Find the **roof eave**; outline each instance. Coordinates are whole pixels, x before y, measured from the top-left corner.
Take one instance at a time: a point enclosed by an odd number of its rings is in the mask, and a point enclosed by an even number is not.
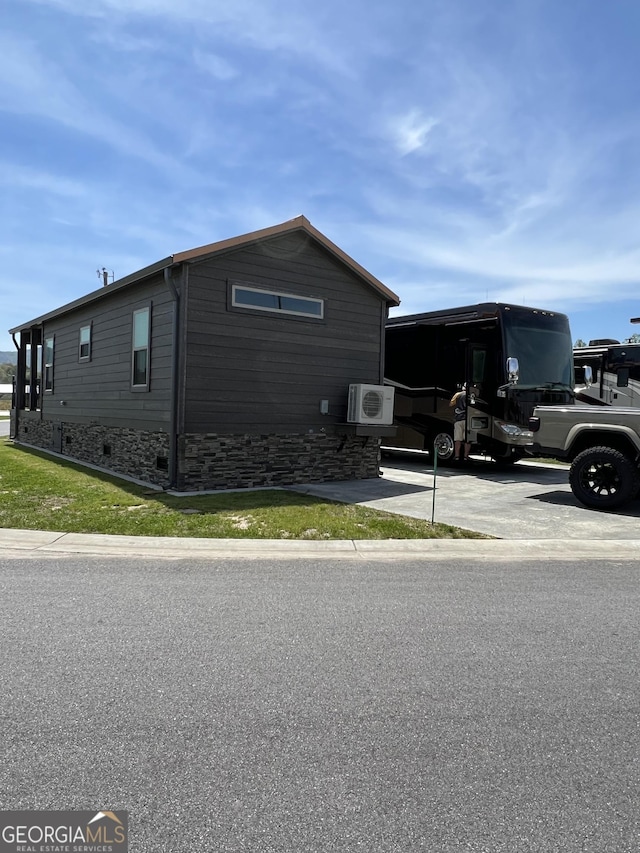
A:
[[[173,256],[170,256],[110,284],[102,287],[58,308],[44,314],[9,330],[11,335],[26,329],[41,325],[51,319],[58,317],[96,301],[135,282],[151,276],[174,264]]]
[[[390,306],[396,306],[400,304],[400,300],[398,296],[314,227],[306,217],[301,215],[283,223],[273,226],[176,254],[173,257],[174,263],[187,262],[194,262],[232,249],[267,240],[279,235],[289,233],[301,229],[311,236],[337,258],[370,284],[377,291],[382,295]]]
[[[9,330],[10,334],[14,334],[25,329],[41,325],[48,320],[58,317],[96,301],[120,289],[157,273],[168,267],[184,263],[192,263],[217,254],[298,230],[303,230],[366,282],[383,297],[390,308],[400,305],[399,297],[313,226],[305,216],[299,216],[280,224],[183,252],[177,253],[92,292],[78,299]]]

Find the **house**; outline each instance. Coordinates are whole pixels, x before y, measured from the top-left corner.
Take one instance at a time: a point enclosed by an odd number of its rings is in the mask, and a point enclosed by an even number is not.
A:
[[[380,437],[393,433],[387,426],[347,422],[348,387],[354,383],[383,384],[384,330],[389,307],[399,304],[398,297],[312,226],[303,215],[282,224],[173,255],[11,330],[18,351],[17,390],[11,417],[11,434],[17,442],[48,450],[165,488],[196,490],[281,485],[311,481],[364,478],[378,475]]]

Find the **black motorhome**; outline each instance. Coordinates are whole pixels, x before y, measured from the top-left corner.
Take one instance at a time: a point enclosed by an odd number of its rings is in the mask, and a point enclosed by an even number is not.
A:
[[[398,430],[393,446],[432,451],[435,446],[439,460],[446,462],[453,457],[453,410],[448,404],[455,391],[465,384],[469,409],[468,427],[474,452],[479,452],[500,462],[513,462],[525,455],[525,448],[533,440],[527,424],[535,406],[574,403],[573,349],[568,318],[558,312],[500,303],[482,303],[475,305],[392,318],[387,321],[385,339],[385,383],[395,387],[394,421]]]

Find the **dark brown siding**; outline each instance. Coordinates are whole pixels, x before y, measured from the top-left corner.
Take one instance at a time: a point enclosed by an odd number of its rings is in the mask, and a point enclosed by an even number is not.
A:
[[[188,291],[185,408],[185,433],[275,433],[318,431],[345,420],[348,385],[353,382],[379,383],[381,379],[381,343],[386,306],[380,296],[322,247],[303,234],[291,234],[257,246],[239,249],[189,267]],[[325,299],[325,316],[323,321],[283,316],[267,312],[231,310],[229,281],[240,281],[287,293]],[[320,400],[329,399],[330,416],[320,415]]]
[[[43,417],[60,421],[79,423],[98,422],[107,426],[146,430],[167,430],[170,418],[173,302],[161,275],[151,282],[127,288],[85,307],[45,323],[44,337],[55,335],[54,377],[53,393],[43,394]],[[151,303],[151,363],[149,391],[131,391],[132,311]],[[91,361],[79,362],[79,328],[92,323]]]

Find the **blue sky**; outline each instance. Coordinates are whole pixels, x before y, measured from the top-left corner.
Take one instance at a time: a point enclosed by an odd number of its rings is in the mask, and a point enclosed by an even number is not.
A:
[[[119,278],[172,253],[279,223],[301,214],[401,297],[400,314],[491,300],[555,309],[569,314],[574,338],[626,337],[638,330],[628,319],[640,316],[640,4],[633,0],[324,0],[320,3],[263,0],[2,0],[0,43],[0,292],[2,315],[0,350],[14,349],[7,329],[100,287],[95,270],[105,267]]]

